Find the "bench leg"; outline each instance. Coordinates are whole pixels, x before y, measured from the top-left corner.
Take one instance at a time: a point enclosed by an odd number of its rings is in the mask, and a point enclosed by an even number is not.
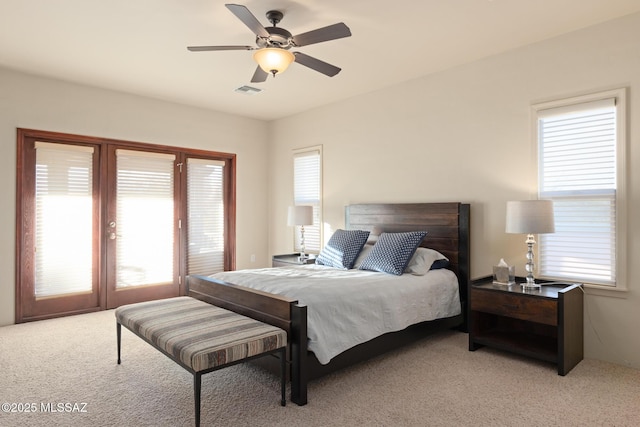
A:
[[[117,322],[117,364],[121,364],[121,324]]]
[[[281,406],[286,406],[286,370],[287,366],[286,361],[286,347],[282,347],[279,353],[281,364]]]
[[[196,372],[194,375],[194,394],[195,416],[195,426],[198,427],[200,426],[201,399],[201,373]]]

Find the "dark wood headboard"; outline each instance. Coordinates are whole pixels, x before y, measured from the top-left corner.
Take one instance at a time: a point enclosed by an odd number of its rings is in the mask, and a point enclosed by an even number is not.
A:
[[[351,229],[358,229],[371,231],[376,227],[384,232],[427,231],[427,235],[421,245],[439,251],[450,260],[450,268],[457,275],[460,285],[460,296],[462,301],[466,301],[470,270],[470,230],[469,226],[470,214],[470,205],[454,202],[449,203],[418,203],[396,204],[354,204],[346,207],[346,228]]]

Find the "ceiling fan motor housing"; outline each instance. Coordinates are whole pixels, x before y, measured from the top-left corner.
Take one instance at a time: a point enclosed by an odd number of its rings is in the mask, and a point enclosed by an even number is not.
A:
[[[284,28],[272,26],[273,27],[264,27],[270,35],[268,38],[259,37],[261,36],[256,37],[256,43],[259,48],[270,47],[277,47],[285,49],[289,49],[292,47],[292,43],[293,37],[291,33]]]

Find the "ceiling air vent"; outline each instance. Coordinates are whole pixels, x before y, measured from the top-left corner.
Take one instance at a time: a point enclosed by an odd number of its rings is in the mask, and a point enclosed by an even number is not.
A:
[[[234,90],[236,92],[245,94],[250,95],[254,95],[260,93],[264,89],[261,89],[245,85],[240,87],[239,87]]]

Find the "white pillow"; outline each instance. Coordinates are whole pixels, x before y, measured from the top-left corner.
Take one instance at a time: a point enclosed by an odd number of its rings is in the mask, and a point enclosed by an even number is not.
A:
[[[373,245],[377,242],[380,235],[383,232],[381,228],[377,226],[374,226],[371,231],[369,235],[368,239],[366,243],[368,245]]]
[[[403,273],[407,273],[420,276],[425,275],[430,270],[433,263],[438,260],[448,260],[446,257],[437,251],[429,248],[419,247],[414,254]]]
[[[372,250],[373,246],[372,244],[365,244],[356,259],[352,268],[355,269],[359,269],[362,264],[364,260]]]

